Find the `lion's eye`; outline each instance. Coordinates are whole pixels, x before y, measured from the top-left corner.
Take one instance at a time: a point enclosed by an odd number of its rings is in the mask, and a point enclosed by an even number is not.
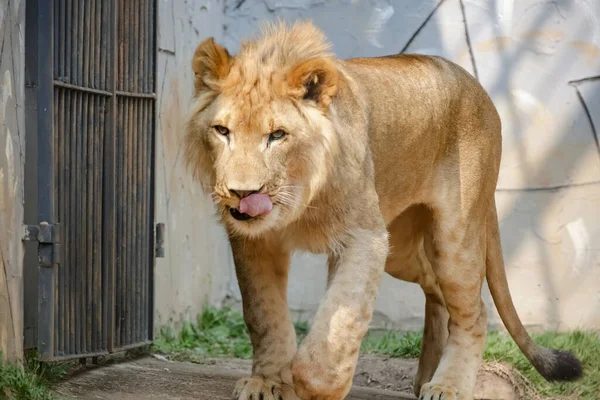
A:
[[[229,129],[223,126],[219,125],[215,125],[213,128],[220,134],[224,136],[226,136],[230,134]]]
[[[280,129],[273,132],[269,135],[269,141],[272,141],[279,140],[285,137],[287,133],[283,130]]]

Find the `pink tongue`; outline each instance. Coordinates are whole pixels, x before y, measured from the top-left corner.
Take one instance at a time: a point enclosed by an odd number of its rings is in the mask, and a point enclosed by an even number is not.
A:
[[[253,217],[260,215],[265,215],[269,213],[272,209],[273,205],[270,198],[268,194],[252,194],[240,200],[239,206],[239,210],[241,213],[245,213]]]

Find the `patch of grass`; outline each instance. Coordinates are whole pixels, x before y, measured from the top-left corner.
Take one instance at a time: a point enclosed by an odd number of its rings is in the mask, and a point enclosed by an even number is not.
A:
[[[484,356],[485,360],[505,363],[512,366],[534,385],[535,389],[541,396],[564,399],[597,399],[600,392],[600,337],[593,332],[549,333],[532,335],[536,342],[546,347],[571,351],[583,361],[585,373],[584,377],[576,382],[549,383],[544,380],[520,351],[510,336],[503,333],[489,332]],[[219,309],[208,307],[200,314],[195,323],[186,323],[179,333],[175,334],[171,329],[162,329],[154,345],[155,351],[168,355],[171,359],[202,362],[211,357],[232,357],[246,359],[252,358],[252,349],[249,337],[241,314],[228,308]],[[422,332],[403,333],[386,330],[375,330],[368,333],[361,346],[361,352],[401,358],[418,358],[422,341]],[[305,322],[297,322],[295,327],[299,343],[309,331],[309,324]]]
[[[488,334],[484,356],[484,360],[506,363],[520,372],[533,386],[540,396],[552,398],[589,400],[597,399],[600,392],[600,336],[593,332],[582,332],[578,331],[569,333],[554,333],[550,332],[531,335],[535,341],[545,347],[571,351],[582,361],[584,368],[584,375],[580,380],[573,382],[547,382],[535,369],[519,349],[511,337],[507,333],[492,332]],[[379,354],[402,358],[418,358],[422,340],[422,333],[402,333],[390,331],[384,333],[374,332],[369,333],[363,342],[361,351],[366,353]]]
[[[199,362],[209,357],[231,357],[249,359],[252,355],[252,348],[243,318],[241,314],[228,308],[219,309],[208,307],[198,316],[195,323],[186,322],[176,335],[171,328],[163,328],[154,342],[154,349],[161,353],[170,355],[175,359],[186,359],[193,362]]]
[[[422,340],[422,332],[413,332],[403,333],[387,330],[383,332],[378,331],[369,332],[366,336],[361,345],[361,353],[382,354],[398,358],[417,358],[419,357]]]
[[[19,399],[42,400],[53,400],[57,398],[49,391],[49,385],[67,373],[67,368],[59,364],[43,363],[38,362],[36,358],[32,356],[27,357],[25,365],[21,367],[7,364],[3,362],[1,352],[0,355],[0,399]]]
[[[504,362],[510,364],[523,374],[534,386],[541,396],[556,398],[589,399],[597,399],[600,392],[600,336],[593,332],[585,332],[578,331],[569,333],[555,333],[549,332],[532,336],[535,341],[545,347],[571,351],[581,360],[584,368],[584,375],[580,380],[573,382],[558,382],[550,383],[544,380],[520,351],[510,336],[504,333],[492,332],[488,335],[484,359],[491,361]]]
[[[208,358],[217,357],[231,357],[249,360],[252,356],[252,348],[251,343],[242,314],[228,307],[220,309],[212,307],[206,307],[194,323],[186,322],[177,334],[170,328],[162,328],[154,342],[154,351],[167,355],[174,360],[178,360],[202,363]],[[299,342],[305,337],[309,329],[308,321],[295,323],[296,334]]]

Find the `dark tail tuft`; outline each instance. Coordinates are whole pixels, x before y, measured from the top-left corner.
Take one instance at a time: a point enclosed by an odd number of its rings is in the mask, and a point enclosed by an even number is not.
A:
[[[543,351],[533,357],[532,362],[533,364],[543,377],[548,381],[572,381],[576,380],[582,376],[583,369],[580,360],[570,352],[552,349],[543,348]]]

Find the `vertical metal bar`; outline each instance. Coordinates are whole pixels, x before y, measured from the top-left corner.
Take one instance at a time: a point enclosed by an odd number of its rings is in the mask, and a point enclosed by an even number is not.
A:
[[[144,123],[143,118],[146,99],[136,99],[137,104],[136,111],[137,148],[136,157],[137,162],[136,175],[136,187],[135,196],[136,200],[135,204],[136,216],[136,230],[135,234],[136,240],[136,263],[135,286],[136,290],[135,295],[135,328],[135,341],[139,343],[142,339],[141,331],[142,333],[141,319],[143,315],[143,309],[141,301],[141,292],[144,286],[142,280],[141,271],[145,265],[144,261],[145,257],[142,252],[143,243],[147,240],[147,234],[142,230],[144,217],[143,210],[143,170],[144,172],[143,160],[145,149],[144,143],[146,134],[143,129]],[[137,85],[140,90],[143,85]],[[137,75],[142,75],[139,71]]]
[[[59,69],[58,71],[59,65],[58,61],[59,59],[59,47],[57,43],[53,43],[53,58],[56,62],[52,65],[53,71],[53,78],[59,76]],[[55,11],[53,14],[53,37],[58,39],[59,35],[60,27],[59,17],[59,13]]]
[[[144,102],[143,112],[142,131],[144,134],[144,148],[142,152],[143,177],[142,181],[143,197],[141,212],[143,222],[141,232],[143,235],[142,258],[140,261],[141,274],[142,308],[140,311],[142,313],[141,334],[141,339],[144,340],[150,339],[147,336],[148,310],[147,303],[149,299],[147,292],[149,287],[148,282],[148,271],[150,263],[149,254],[149,237],[151,236],[148,216],[149,212],[148,206],[149,202],[148,196],[149,192],[149,172],[148,167],[151,148],[151,124],[149,124],[153,99],[149,99]],[[144,79],[146,89],[148,86],[148,79]],[[146,51],[145,59],[147,60],[150,55]]]
[[[107,83],[107,74],[111,72],[114,73],[116,72],[110,69],[113,68],[111,62],[114,62],[114,46],[117,46],[116,39],[115,37],[115,43],[112,43],[113,33],[113,29],[116,29],[116,21],[112,19],[114,12],[112,11],[114,7],[113,2],[115,1],[104,1],[100,0],[101,8],[101,41],[99,62],[100,66],[99,79],[99,89],[104,90],[111,91],[112,81],[109,79]]]
[[[122,339],[121,346],[129,345],[129,339],[128,335],[130,331],[129,317],[130,313],[129,300],[129,279],[131,267],[131,253],[130,249],[131,245],[130,225],[129,221],[130,213],[130,190],[131,180],[130,176],[131,170],[131,129],[130,125],[131,121],[131,114],[130,99],[124,96],[123,100],[124,122],[124,136],[123,173],[124,177],[123,196],[123,202],[124,206],[122,210],[123,238],[122,270],[121,281],[123,322],[121,328],[121,333]]]
[[[70,8],[72,15],[71,36],[69,39],[71,42],[71,53],[69,59],[71,63],[71,71],[70,82],[74,84],[78,84],[79,82],[78,76],[79,70],[79,66],[77,62],[79,54],[79,45],[78,41],[79,37],[78,10],[78,0],[71,0],[71,4]]]
[[[82,40],[84,43],[84,65],[82,66],[84,70],[83,77],[83,86],[88,87],[92,87],[93,72],[92,74],[89,67],[93,68],[94,64],[92,59],[97,43],[93,41],[93,36],[94,30],[91,24],[91,15],[93,11],[93,0],[85,0],[82,5],[85,23],[83,30]]]
[[[60,316],[59,295],[59,290],[56,290],[60,287],[61,281],[61,275],[59,269],[57,269],[56,276],[56,282],[57,286],[54,290],[54,301],[56,314],[54,319],[54,323],[52,328],[54,332],[54,354],[61,350],[59,344],[60,338],[60,332],[59,327],[61,315]],[[53,90],[53,104],[54,108],[53,123],[53,130],[54,150],[58,153],[60,148],[58,130],[59,113],[58,100],[59,94],[57,90]],[[55,170],[54,179],[54,187],[59,189],[60,185],[59,183],[60,169],[60,157],[54,157],[54,166]],[[60,201],[59,194],[56,192],[55,205],[59,205]],[[57,12],[54,12],[54,22],[56,23]],[[54,211],[55,216],[59,221],[60,216]],[[54,54],[56,57],[56,48]],[[56,38],[56,31],[55,31],[54,34]]]
[[[87,0],[86,21],[88,36],[89,49],[88,58],[88,64],[85,66],[88,74],[88,82],[87,86],[93,88],[97,88],[96,81],[97,64],[96,53],[100,46],[99,39],[100,39],[96,32],[99,24],[100,15],[96,11],[96,0]]]
[[[106,200],[115,192],[108,185],[104,185],[104,180],[107,175],[105,171],[107,168],[107,158],[110,154],[104,151],[111,136],[110,131],[112,127],[110,120],[112,102],[112,98],[104,99],[102,106],[102,126],[101,157],[100,156],[102,170],[100,183],[102,196],[100,206],[102,213],[100,221],[100,234],[98,238],[100,242],[101,261],[100,265],[102,282],[101,301],[101,316],[102,322],[101,326],[102,348],[108,350],[109,346],[108,342],[109,316],[108,308],[109,304],[109,295],[108,291],[109,283],[109,276],[108,271],[115,259],[107,257],[108,251],[105,239],[106,235],[105,231],[110,227],[105,223],[106,217],[115,212],[104,208]],[[99,88],[105,91],[106,67],[109,62],[106,56],[106,51],[108,43],[111,37],[109,26],[114,26],[115,22],[110,19],[113,14],[110,10],[111,2],[99,1],[100,5],[101,39],[99,65]]]
[[[32,76],[37,86],[36,100],[37,106],[37,133],[38,155],[37,161],[38,173],[38,220],[47,222],[51,224],[55,223],[55,189],[54,175],[55,171],[54,154],[53,121],[54,110],[53,95],[53,0],[30,0],[31,2],[26,9],[27,24],[36,24],[32,31],[34,37],[29,43],[34,45],[37,54],[28,63],[28,68],[32,68]],[[54,316],[55,310],[54,295],[57,265],[49,267],[39,267],[38,300],[38,339],[37,348],[42,360],[51,359],[54,355]],[[39,244],[38,249],[40,253],[52,254],[52,245]]]
[[[130,344],[137,341],[137,318],[138,310],[137,305],[138,279],[137,272],[139,268],[138,249],[138,243],[140,239],[138,229],[137,191],[139,180],[138,172],[139,158],[139,119],[139,99],[131,99],[132,107],[132,152],[130,156],[132,160],[132,170],[130,190],[131,192],[131,207],[130,212],[132,224],[130,230],[132,245],[130,248],[132,261],[131,265],[132,269],[129,283],[131,286],[130,290],[131,296],[130,304],[132,312],[130,313],[131,327],[131,335]],[[137,74],[134,74],[134,87],[137,80]]]
[[[138,93],[141,89],[141,79],[143,79],[140,66],[141,66],[140,59],[143,53],[143,44],[140,39],[141,39],[140,28],[140,13],[143,12],[142,5],[140,0],[135,0],[134,2],[136,5],[134,13],[133,23],[134,27],[133,32],[133,41],[130,43],[135,43],[135,45],[131,46],[132,51],[133,65],[133,85],[132,92]]]
[[[117,23],[118,19],[117,0],[112,0],[110,11],[106,13],[106,19],[110,21],[109,46],[110,61],[107,65],[106,73],[112,94],[109,102],[108,125],[108,134],[105,141],[105,163],[103,184],[104,188],[103,205],[103,259],[107,269],[106,306],[106,322],[107,348],[111,353],[115,346],[115,325],[116,261],[115,253],[116,219],[115,209],[116,205],[116,193],[114,186],[116,181],[115,168],[115,162],[117,131],[117,79],[116,75],[118,58],[117,54],[118,28]]]
[[[148,132],[147,143],[147,148],[145,156],[146,178],[146,186],[145,216],[146,226],[145,231],[149,237],[146,242],[146,246],[145,250],[146,256],[146,262],[144,266],[145,275],[144,278],[145,288],[144,292],[146,305],[144,326],[145,332],[145,338],[149,340],[153,339],[148,330],[151,322],[151,313],[155,312],[151,303],[152,297],[151,289],[152,270],[154,255],[154,218],[151,206],[154,194],[152,191],[152,171],[153,167],[152,162],[153,135],[152,133],[154,128],[153,119],[153,113],[154,101],[151,101],[148,106],[146,120],[146,131]],[[152,52],[147,56],[152,57]],[[150,86],[149,91],[153,90]]]
[[[137,274],[138,265],[137,252],[137,244],[139,240],[137,229],[137,185],[138,181],[137,168],[139,156],[138,139],[139,134],[138,125],[138,107],[139,99],[131,98],[130,100],[132,116],[131,117],[131,126],[132,144],[130,156],[132,165],[130,187],[130,208],[129,212],[131,224],[130,227],[130,238],[131,242],[130,251],[131,266],[130,277],[128,283],[129,287],[130,303],[130,334],[129,344],[136,342],[136,319],[137,315],[136,300],[136,294],[138,289]],[[134,87],[138,75],[134,73],[132,83]]]
[[[58,220],[65,224],[65,204],[64,193],[66,193],[66,184],[68,177],[68,155],[65,150],[68,139],[65,134],[66,122],[66,117],[65,96],[64,89],[54,89],[58,96],[58,123],[54,134],[59,137],[58,146],[58,163],[57,174],[59,178],[57,201],[59,207],[58,214]],[[60,352],[64,354],[66,347],[65,332],[68,332],[67,296],[68,288],[68,276],[65,272],[65,270],[62,266],[58,271],[59,280],[58,284],[60,288],[56,291],[59,292],[59,312],[58,314],[60,335],[57,347]],[[65,258],[65,246],[63,245],[61,250],[63,254],[61,258],[64,266]]]
[[[115,309],[116,314],[115,331],[115,346],[119,348],[122,340],[121,334],[123,325],[123,299],[121,287],[122,285],[122,272],[125,264],[124,253],[124,249],[125,243],[124,238],[123,211],[125,207],[123,193],[125,192],[124,185],[125,180],[123,164],[125,148],[125,112],[124,99],[118,96],[118,112],[117,116],[118,120],[117,140],[118,142],[116,153],[117,170],[116,179],[117,184],[116,193],[117,197],[116,208],[116,225],[117,235],[116,248],[117,256],[115,270]]]
[[[130,92],[135,92],[135,71],[134,67],[135,55],[135,47],[134,43],[136,43],[135,38],[135,14],[138,12],[135,8],[134,0],[131,0],[127,2],[128,15],[126,21],[127,43],[128,54],[127,61],[128,68],[127,91]]]
[[[80,153],[80,186],[78,187],[80,211],[79,217],[80,221],[79,247],[80,255],[77,266],[80,276],[79,282],[80,286],[79,291],[81,297],[79,298],[80,306],[80,329],[81,345],[80,354],[85,354],[88,350],[86,336],[87,329],[86,325],[87,319],[87,259],[88,253],[87,242],[88,220],[87,199],[89,195],[87,184],[88,164],[87,166],[88,126],[89,115],[88,112],[89,94],[85,93],[81,93],[81,126],[77,134],[80,135],[81,142]],[[83,82],[83,65],[81,65],[81,79]],[[83,42],[83,37],[80,41]]]
[[[82,238],[83,234],[82,229],[82,197],[80,193],[82,185],[82,147],[83,143],[82,126],[82,105],[83,101],[81,92],[75,91],[76,104],[75,107],[76,127],[73,133],[76,138],[76,155],[75,174],[76,178],[75,185],[71,189],[75,205],[75,227],[75,241],[70,244],[75,246],[75,257],[71,267],[75,274],[74,291],[75,295],[76,323],[76,354],[81,354],[83,348],[82,343],[82,325],[85,325],[82,316],[82,292],[84,283],[82,277]]]
[[[129,244],[128,249],[130,263],[128,266],[128,279],[127,283],[128,291],[129,324],[128,335],[128,345],[134,343],[135,319],[135,293],[136,287],[135,276],[136,262],[135,255],[136,244],[135,219],[135,198],[136,178],[135,173],[137,157],[136,140],[137,133],[136,126],[136,113],[137,109],[136,104],[137,99],[129,98],[130,114],[130,118],[129,122],[130,132],[130,153],[128,153],[129,161],[129,177],[128,196],[129,194],[128,225],[129,233],[128,240]],[[135,76],[133,73],[132,76],[131,85],[134,86]]]
[[[126,136],[127,140],[126,153],[126,184],[125,188],[126,192],[125,224],[126,262],[126,273],[123,279],[124,295],[126,311],[124,343],[128,345],[131,343],[131,305],[132,293],[130,286],[132,279],[133,259],[132,261],[133,249],[132,210],[132,188],[133,184],[132,180],[133,138],[133,101],[129,98],[125,98],[127,111],[126,126]]]
[[[143,137],[141,155],[142,156],[141,163],[142,167],[141,176],[141,189],[140,194],[141,198],[140,213],[141,224],[140,229],[141,242],[140,271],[140,290],[141,294],[140,303],[140,311],[141,316],[140,325],[140,340],[144,341],[147,340],[147,305],[148,297],[146,292],[148,288],[147,279],[148,276],[147,271],[149,263],[148,254],[149,237],[148,220],[148,200],[147,196],[149,181],[148,170],[147,166],[149,157],[148,150],[148,143],[151,137],[149,130],[150,126],[148,125],[149,107],[153,100],[151,99],[145,99],[142,106],[141,130]],[[147,87],[147,78],[144,78],[144,86]],[[149,56],[146,53],[145,57]]]
[[[127,56],[125,60],[126,64],[126,70],[127,74],[126,83],[126,92],[133,92],[133,86],[134,76],[132,55],[134,46],[133,32],[134,28],[133,23],[134,18],[133,15],[135,11],[134,7],[131,0],[126,2],[126,7],[127,13],[125,29],[127,40],[126,46],[127,50]]]
[[[55,7],[55,13],[59,14],[59,23],[58,36],[55,37],[56,42],[54,46],[58,46],[59,50],[58,54],[60,58],[53,60],[58,67],[58,74],[54,79],[62,79],[66,74],[65,67],[65,63],[66,41],[65,39],[67,30],[66,9],[64,2],[66,0],[59,0],[57,9]]]
[[[72,0],[62,0],[62,7],[64,7],[64,14],[66,19],[66,23],[64,29],[64,33],[62,37],[63,46],[65,46],[64,67],[64,77],[63,75],[65,81],[71,83],[73,82],[72,73],[72,53],[73,21],[72,15],[73,11],[72,4]]]
[[[96,239],[94,234],[96,229],[96,215],[98,211],[95,206],[96,204],[96,198],[100,195],[96,191],[96,172],[99,163],[96,157],[97,152],[96,133],[99,121],[97,111],[100,96],[90,94],[90,119],[88,137],[88,163],[89,167],[88,172],[88,217],[89,221],[87,237],[88,237],[88,250],[87,301],[87,315],[89,327],[87,334],[88,347],[87,351],[91,353],[97,351],[96,338],[95,303],[94,289],[96,285],[94,265],[96,254]],[[94,27],[89,25],[90,35],[92,35]],[[90,79],[94,75],[90,73]],[[91,79],[90,85],[94,84]]]
[[[102,178],[103,154],[102,150],[104,135],[103,135],[105,123],[104,118],[104,109],[106,101],[105,97],[99,97],[95,111],[98,122],[95,127],[94,142],[95,155],[94,182],[95,193],[94,200],[94,247],[93,258],[94,262],[93,269],[94,290],[93,294],[94,304],[94,317],[95,325],[93,340],[95,344],[94,351],[96,352],[105,349],[102,332],[103,324],[103,318],[102,307],[104,303],[104,298],[102,294],[105,281],[102,272],[102,217],[103,213],[102,206]]]
[[[142,115],[141,119],[141,130],[143,137],[141,156],[141,161],[142,169],[140,178],[142,191],[140,192],[141,198],[140,211],[142,223],[140,228],[141,240],[141,252],[139,264],[140,272],[140,281],[141,303],[142,307],[139,311],[141,317],[140,326],[140,340],[147,340],[147,331],[146,327],[147,319],[147,310],[146,303],[148,299],[146,295],[146,291],[148,286],[146,281],[147,277],[146,271],[148,266],[147,253],[148,238],[149,234],[147,227],[147,187],[148,185],[147,176],[148,142],[150,138],[150,134],[147,123],[148,117],[148,105],[152,100],[141,102]],[[147,46],[148,36],[147,32],[148,26],[149,4],[149,0],[141,0],[142,17],[141,40],[140,56],[142,61],[141,73],[142,77],[141,91],[146,94],[148,86],[148,76],[147,65],[149,54]]]
[[[106,346],[105,326],[106,322],[105,317],[106,301],[105,290],[107,277],[104,272],[105,270],[102,258],[102,221],[104,217],[104,211],[102,208],[102,201],[104,190],[102,185],[104,152],[102,151],[104,146],[105,128],[104,110],[106,106],[106,97],[101,97],[98,106],[98,113],[99,123],[97,124],[96,131],[97,138],[95,142],[97,166],[96,167],[96,205],[95,223],[96,227],[94,253],[94,292],[96,320],[96,336],[97,346],[96,351],[105,350]]]
[[[104,90],[105,88],[100,86],[100,74],[101,66],[106,60],[100,58],[101,48],[103,44],[104,38],[102,34],[102,26],[103,18],[101,4],[103,0],[94,0],[93,7],[92,7],[94,18],[92,18],[94,26],[94,32],[93,36],[94,50],[92,61],[91,63],[93,67],[93,83],[91,87]]]
[[[78,78],[77,85],[85,86],[84,79],[84,74],[85,66],[84,64],[85,54],[87,51],[85,44],[85,36],[86,27],[84,26],[85,22],[84,17],[84,6],[87,1],[76,0],[77,6],[77,19],[78,23],[77,36],[76,40],[78,53],[77,54],[77,62]]]
[[[141,0],[142,3],[140,7],[141,25],[140,33],[141,32],[139,52],[141,59],[140,77],[141,79],[140,91],[143,93],[147,93],[149,88],[148,80],[148,58],[151,54],[147,51],[148,47],[148,40],[149,6],[150,0]]]
[[[119,347],[123,344],[123,339],[125,312],[124,308],[125,302],[125,298],[123,289],[124,273],[126,266],[126,236],[124,223],[126,208],[126,170],[125,166],[126,154],[126,128],[127,124],[126,117],[126,99],[119,96],[119,131],[118,138],[119,142],[117,158],[119,183],[117,224],[119,232],[118,248],[119,250],[117,275],[118,273],[117,284],[118,293],[117,300],[118,313],[119,317],[117,322],[118,326],[117,330]]]
[[[93,182],[94,160],[93,155],[94,125],[96,125],[96,117],[94,111],[95,95],[91,94],[86,94],[87,101],[86,122],[87,127],[83,132],[86,140],[85,153],[86,173],[84,183],[84,196],[85,210],[84,218],[86,221],[84,226],[85,254],[83,268],[85,272],[85,318],[86,322],[85,327],[85,334],[86,352],[92,351],[92,287],[93,283],[92,276],[93,272],[92,268],[93,258],[93,218],[95,210],[93,208],[93,198],[95,195],[93,188]],[[91,30],[88,24],[86,31]]]
[[[63,132],[65,151],[65,156],[64,160],[65,172],[64,186],[60,189],[63,195],[61,203],[65,206],[61,221],[63,223],[65,246],[63,246],[63,252],[64,256],[61,271],[64,276],[65,310],[65,330],[63,334],[65,342],[64,354],[70,354],[71,350],[72,340],[71,334],[73,327],[72,323],[71,296],[71,276],[69,268],[71,261],[70,239],[71,235],[71,217],[70,196],[68,190],[71,186],[72,178],[71,166],[73,150],[71,144],[72,137],[70,128],[73,115],[72,110],[72,97],[67,89],[61,89],[64,99],[65,109],[70,111],[65,113],[65,122],[63,128]]]
[[[133,266],[131,282],[132,286],[132,293],[131,306],[134,311],[131,316],[132,331],[131,336],[131,343],[137,342],[137,319],[139,311],[137,305],[137,296],[139,289],[138,271],[140,261],[138,255],[138,244],[140,240],[140,233],[138,229],[138,203],[137,205],[139,179],[138,170],[140,157],[139,138],[140,134],[139,119],[139,110],[141,99],[131,99],[133,111],[132,131],[133,135],[133,148],[134,152],[132,155],[132,183],[131,187],[132,195],[131,209],[132,219],[132,227],[131,231],[133,240],[132,253]],[[134,73],[133,87],[137,86],[137,73]]]
[[[129,65],[130,39],[129,35],[130,25],[130,1],[123,1],[124,14],[122,18],[123,26],[122,39],[124,47],[124,52],[123,57],[121,61],[123,64],[123,74],[124,74],[122,90],[125,91],[130,91],[130,86],[129,82],[130,76]]]
[[[148,215],[149,223],[149,248],[150,263],[149,268],[148,290],[147,292],[149,297],[148,306],[148,314],[149,320],[147,325],[148,333],[148,338],[153,339],[155,301],[154,290],[154,274],[156,258],[154,249],[155,237],[154,239],[155,209],[155,175],[156,163],[155,159],[156,147],[156,99],[153,100],[151,110],[151,135],[149,139],[150,148],[149,155],[150,180],[149,189],[149,211]],[[157,74],[157,64],[156,59],[158,51],[157,46],[158,40],[157,17],[157,0],[149,0],[151,7],[151,30],[150,41],[152,45],[150,49],[151,71],[149,75],[151,80],[151,91],[156,94]]]
[[[115,19],[113,23],[118,24],[118,57],[117,64],[118,70],[117,74],[118,80],[117,88],[124,91],[124,69],[125,49],[124,27],[125,23],[124,21],[125,17],[123,2],[119,0],[113,0],[114,6],[119,8],[119,19]]]
[[[146,57],[146,70],[147,82],[146,93],[154,93],[153,82],[154,76],[153,63],[154,56],[153,53],[153,48],[154,32],[155,28],[152,20],[153,18],[154,0],[148,0],[148,6],[146,11],[147,25],[146,31],[147,33],[145,45]]]
[[[145,154],[147,147],[148,134],[146,130],[145,118],[147,114],[146,111],[147,99],[140,99],[139,115],[138,120],[139,137],[138,186],[137,190],[138,198],[137,204],[138,218],[138,249],[137,294],[138,298],[137,309],[137,341],[144,341],[145,335],[144,319],[145,315],[144,290],[146,286],[144,280],[144,271],[146,264],[146,253],[144,252],[147,235],[145,228],[146,213],[144,207],[145,195],[146,191],[145,178],[146,167],[145,164]],[[145,78],[140,86],[140,90],[143,90]],[[141,54],[145,53],[142,48]],[[142,0],[142,8],[144,3]]]
[[[76,206],[75,189],[77,186],[77,113],[77,97],[74,91],[68,90],[71,106],[71,123],[69,133],[71,145],[70,152],[71,157],[70,164],[71,176],[68,194],[69,200],[70,219],[69,234],[69,264],[65,266],[69,274],[70,288],[69,287],[70,297],[70,311],[71,328],[69,336],[69,341],[71,346],[71,350],[70,354],[76,354],[78,350],[76,343],[77,339],[77,323],[78,319],[76,305],[77,307],[76,280],[76,253],[77,223],[78,219]]]
[[[93,323],[92,342],[93,344],[92,351],[95,352],[102,350],[100,343],[101,337],[99,333],[102,326],[101,311],[98,306],[101,301],[101,296],[102,278],[98,268],[98,262],[102,251],[98,251],[102,236],[98,234],[101,226],[101,215],[102,211],[99,205],[102,194],[99,182],[101,174],[102,164],[102,160],[100,157],[100,147],[102,142],[99,139],[101,126],[101,107],[104,100],[103,95],[96,98],[94,113],[93,150],[94,156],[93,181],[93,190],[94,194],[93,203],[93,212],[92,219],[93,223],[92,280],[92,309]],[[98,36],[96,40],[100,40]]]

